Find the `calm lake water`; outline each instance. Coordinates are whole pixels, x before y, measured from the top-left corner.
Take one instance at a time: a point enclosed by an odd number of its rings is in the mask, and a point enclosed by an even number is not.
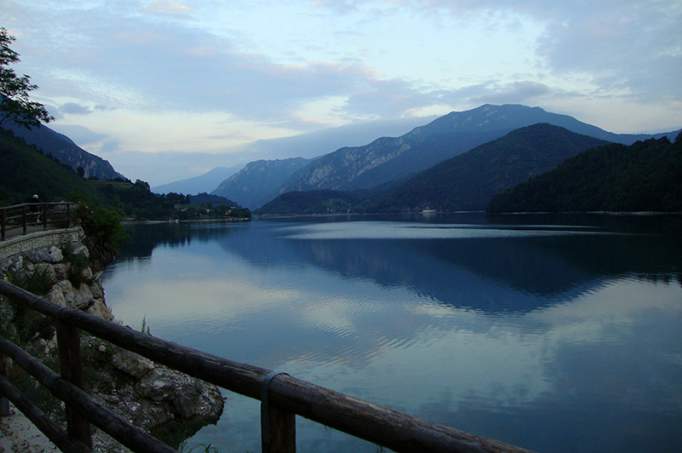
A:
[[[441,423],[536,450],[549,452],[626,451],[682,451],[682,245],[678,238],[679,219],[648,218],[612,217],[503,217],[490,219],[480,214],[441,219],[255,221],[243,224],[173,224],[133,226],[120,259],[106,270],[104,282],[108,302],[119,320],[139,328],[144,317],[155,335],[231,359],[283,371],[318,384]],[[258,402],[228,392],[225,412],[217,425],[204,428],[189,441],[189,445],[209,443],[223,451],[255,452],[260,450]],[[298,418],[299,451],[378,451],[376,446]],[[666,234],[657,233],[664,222]]]

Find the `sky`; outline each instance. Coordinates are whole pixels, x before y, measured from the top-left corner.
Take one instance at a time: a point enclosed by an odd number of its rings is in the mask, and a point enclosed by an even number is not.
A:
[[[551,1],[529,0],[387,0],[217,1],[151,0],[28,1],[0,0],[0,24],[16,37],[15,47],[22,59],[15,69],[28,74],[39,87],[34,98],[48,106],[56,120],[49,126],[70,136],[84,148],[109,160],[126,175],[163,183],[180,175],[191,176],[218,165],[248,159],[250,144],[300,135],[373,124],[377,136],[395,134],[452,110],[465,110],[486,103],[520,103],[570,115],[614,132],[668,131],[682,126],[682,0],[581,0]],[[329,140],[330,148],[348,144]],[[147,162],[160,163],[154,171]]]

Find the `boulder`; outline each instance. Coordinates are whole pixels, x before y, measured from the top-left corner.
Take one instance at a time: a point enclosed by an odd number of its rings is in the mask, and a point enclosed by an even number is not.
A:
[[[58,263],[60,264],[55,264],[53,267],[57,281],[65,280],[68,279],[68,274],[70,265],[67,263]]]
[[[90,258],[90,254],[89,250],[86,245],[80,244],[73,249],[71,253],[74,255],[80,255],[84,257],[89,259]]]
[[[90,267],[85,267],[81,272],[81,277],[83,281],[89,282],[93,280],[93,273]]]
[[[112,356],[112,364],[114,368],[131,376],[139,379],[150,373],[155,367],[154,363],[150,360],[137,354],[124,350],[120,350]]]
[[[35,263],[41,262],[45,262],[55,264],[63,261],[63,255],[61,249],[55,246],[50,246],[52,247],[39,249],[33,251],[28,254],[28,258]]]
[[[145,399],[158,402],[165,402],[171,405],[174,411],[183,419],[201,418],[211,420],[216,420],[222,412],[224,401],[217,387],[178,372],[159,366],[143,378],[136,388],[140,395]]]

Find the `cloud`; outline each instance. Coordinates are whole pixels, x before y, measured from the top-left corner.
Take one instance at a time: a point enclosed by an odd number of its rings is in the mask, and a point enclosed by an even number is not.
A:
[[[64,114],[76,114],[76,115],[93,113],[89,107],[79,104],[73,102],[69,102],[62,105],[59,110]]]
[[[98,142],[107,138],[106,134],[99,133],[85,127],[79,125],[65,124],[59,124],[55,125],[51,125],[52,128],[61,133],[67,136],[79,145],[84,146]]]
[[[682,6],[657,1],[550,2],[535,0],[460,0],[446,1],[426,0],[356,1],[279,4],[274,2],[240,3],[225,8],[218,4],[126,0],[101,3],[94,7],[64,0],[27,4],[7,0],[0,15],[21,38],[16,44],[23,58],[19,69],[35,76],[42,102],[59,107],[50,109],[57,117],[96,130],[117,141],[103,146],[102,151],[218,151],[252,140],[281,137],[315,129],[370,120],[391,119],[461,110],[485,103],[531,103],[581,117],[606,128],[619,130],[673,127],[679,118],[682,43],[676,27],[682,20]],[[281,27],[273,27],[262,18],[263,9],[280,15]],[[504,46],[515,39],[528,40],[528,44]],[[479,44],[487,32],[499,38]],[[404,33],[388,33],[397,26],[405,26]]]
[[[145,7],[145,11],[159,14],[178,15],[185,15],[189,14],[192,10],[192,8],[186,4],[178,1],[170,0],[155,0],[150,3]]]
[[[542,83],[518,81],[513,89],[499,82],[477,83],[454,89],[439,89],[400,78],[385,78],[365,62],[354,60],[328,62],[308,61],[295,64],[278,62],[266,56],[237,49],[232,41],[202,29],[164,21],[149,21],[144,16],[118,17],[101,10],[82,10],[78,14],[58,16],[63,29],[77,30],[86,44],[75,51],[67,45],[55,47],[47,64],[53,67],[50,88],[74,97],[121,108],[130,107],[198,112],[216,111],[227,112],[241,118],[299,130],[321,125],[303,122],[296,113],[327,98],[345,99],[333,108],[337,121],[346,121],[401,117],[410,111],[436,104],[463,105],[483,99],[519,102],[541,94]],[[320,117],[325,113],[313,111],[307,118]],[[59,36],[51,36],[50,42],[60,42]],[[69,113],[86,113],[71,107]],[[161,7],[156,2],[146,7]]]

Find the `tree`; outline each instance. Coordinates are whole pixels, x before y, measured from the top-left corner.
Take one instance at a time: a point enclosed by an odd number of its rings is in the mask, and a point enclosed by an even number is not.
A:
[[[19,76],[9,65],[20,61],[19,54],[10,48],[11,43],[16,39],[8,33],[6,28],[0,26],[0,127],[6,120],[11,120],[28,128],[39,125],[42,121],[46,123],[54,119],[42,104],[30,100],[29,93],[37,88],[37,85],[31,83],[30,76],[26,75]]]

